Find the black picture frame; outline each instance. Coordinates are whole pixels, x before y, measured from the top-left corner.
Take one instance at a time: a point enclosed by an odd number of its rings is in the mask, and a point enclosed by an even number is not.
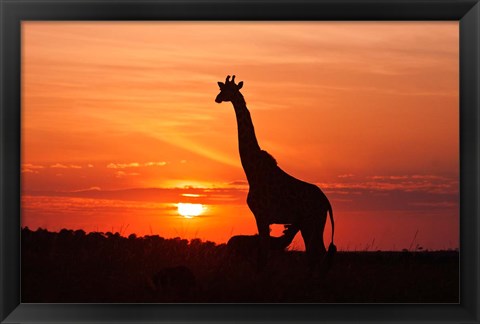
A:
[[[479,103],[480,53],[480,5],[477,0],[238,0],[176,0],[122,0],[118,1],[96,0],[0,0],[1,28],[1,59],[0,162],[0,317],[1,323],[98,322],[263,322],[348,322],[363,323],[376,321],[402,323],[480,323],[479,282],[479,246],[480,124]],[[460,303],[456,304],[203,304],[28,304],[20,302],[20,106],[21,22],[28,20],[231,20],[370,20],[377,21],[400,20],[457,20],[460,25],[460,289]]]

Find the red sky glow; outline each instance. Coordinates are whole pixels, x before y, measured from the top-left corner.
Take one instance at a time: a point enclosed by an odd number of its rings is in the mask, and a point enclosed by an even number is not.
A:
[[[224,244],[232,235],[256,234],[255,220],[245,203],[248,186],[239,159],[235,114],[230,103],[215,104],[214,100],[219,91],[217,83],[232,73],[245,82],[242,91],[252,116],[260,146],[274,156],[283,170],[300,179],[319,185],[333,203],[336,243],[340,250],[454,249],[459,247],[459,30],[457,22],[25,22],[22,26],[22,226],[55,230],[64,228],[143,235],[157,234],[166,237],[200,238]],[[178,214],[177,203],[203,204],[203,213],[188,219]],[[302,250],[303,244],[299,233],[291,246]],[[274,226],[272,234],[281,234],[282,226]],[[330,232],[330,224],[327,220],[325,238]]]

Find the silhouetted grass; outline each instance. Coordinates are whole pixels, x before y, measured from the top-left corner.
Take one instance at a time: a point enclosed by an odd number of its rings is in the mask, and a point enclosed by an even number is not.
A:
[[[127,238],[115,233],[89,233],[66,230],[55,233],[40,229],[34,232],[27,229],[22,229],[22,302],[265,302],[324,302],[333,303],[400,302],[457,303],[459,294],[459,256],[457,251],[418,252],[338,252],[329,273],[311,275],[307,270],[304,252],[272,252],[266,268],[260,272],[256,271],[254,257],[232,256],[225,244],[219,245],[198,240],[167,239],[154,235],[142,237],[131,235]]]

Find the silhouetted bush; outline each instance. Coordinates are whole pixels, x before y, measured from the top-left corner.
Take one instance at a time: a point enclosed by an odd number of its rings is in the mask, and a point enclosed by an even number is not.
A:
[[[265,269],[258,272],[248,250],[232,256],[226,245],[195,239],[190,241],[180,238],[166,239],[157,235],[123,237],[118,233],[85,232],[81,230],[62,229],[58,234],[40,228],[35,231],[25,227],[21,232],[22,286],[22,302],[351,302],[405,302],[409,303],[424,302],[432,303],[443,302],[453,303],[458,302],[459,280],[458,251],[350,252],[337,252],[332,268],[326,273],[307,271],[304,252],[288,251],[272,251]]]

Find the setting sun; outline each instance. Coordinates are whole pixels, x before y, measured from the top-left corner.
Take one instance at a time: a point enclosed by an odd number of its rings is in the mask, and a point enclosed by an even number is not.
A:
[[[179,214],[187,218],[191,218],[191,217],[200,215],[203,212],[204,208],[202,204],[182,203],[178,203],[177,205]]]

